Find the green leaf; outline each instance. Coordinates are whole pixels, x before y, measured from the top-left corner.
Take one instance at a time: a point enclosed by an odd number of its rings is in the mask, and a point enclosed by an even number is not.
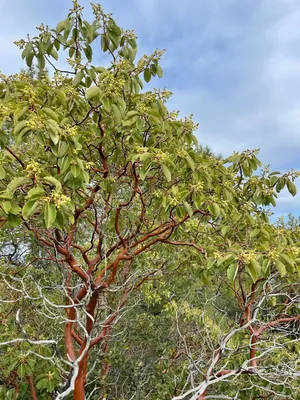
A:
[[[55,186],[57,190],[60,190],[61,188],[61,184],[57,179],[52,176],[47,176],[42,179],[47,183]]]
[[[25,203],[22,210],[22,216],[26,219],[30,218],[34,213],[36,209],[38,206],[38,200],[34,199],[35,200],[30,200]]]
[[[56,208],[54,204],[46,203],[44,207],[44,219],[46,227],[46,228],[50,228],[54,222],[56,218]]]
[[[37,390],[38,389],[42,389],[47,388],[48,384],[48,379],[46,378],[42,378],[44,379],[39,380],[36,385]]]
[[[64,20],[62,21],[60,21],[57,25],[55,30],[57,34],[61,33],[66,27],[66,21]]]
[[[99,97],[101,95],[101,91],[100,91],[99,87],[95,86],[92,86],[86,91],[85,96],[88,101],[90,101],[97,97]]]
[[[213,216],[217,218],[219,217],[220,213],[220,208],[218,204],[217,203],[213,203],[208,206],[208,210],[212,216]]]
[[[35,200],[41,198],[45,193],[43,188],[39,187],[35,187],[31,189],[30,189],[27,195],[27,198],[31,200]]]
[[[232,265],[231,263],[227,269],[227,276],[229,280],[233,282],[235,279],[237,275],[238,269],[238,264],[236,263],[232,263]]]
[[[112,111],[114,115],[114,118],[117,124],[120,124],[122,117],[121,113],[118,107],[114,104],[112,104]]]
[[[132,110],[128,112],[125,117],[125,120],[129,120],[136,116],[139,116],[139,113],[137,111],[133,110]]]
[[[160,65],[157,65],[157,76],[160,78],[162,78],[163,74],[163,70]]]
[[[286,268],[284,264],[279,260],[276,260],[275,262],[275,266],[279,273],[280,277],[284,277],[286,274]]]
[[[64,156],[68,150],[68,146],[66,142],[60,141],[60,142],[58,146],[57,153],[57,157],[60,158]]]
[[[51,139],[54,145],[56,145],[59,141],[59,137],[58,133],[53,131],[54,130],[49,130],[48,132]]]
[[[225,265],[229,265],[234,259],[234,255],[231,253],[229,253],[222,257],[217,261],[217,265],[220,266],[224,264]]]
[[[1,192],[0,197],[0,198],[5,199],[11,200],[13,197],[13,193],[9,191],[6,190],[6,191]]]
[[[264,260],[263,261],[262,266],[263,272],[265,276],[268,276],[270,272],[270,260],[266,259]]]
[[[287,186],[288,190],[292,196],[295,196],[297,192],[297,189],[295,185],[292,181],[288,180],[287,182]]]
[[[27,125],[27,121],[25,120],[23,120],[19,122],[15,125],[14,130],[14,134],[18,135]]]
[[[11,202],[9,201],[5,201],[1,204],[2,208],[6,214],[8,214],[11,208]]]
[[[47,389],[47,391],[51,393],[51,391],[52,393],[55,387],[53,380],[49,380],[48,378]]]
[[[22,53],[21,55],[22,59],[26,58],[28,55],[29,54],[32,52],[33,48],[33,44],[30,42],[26,44],[25,48]]]
[[[148,68],[147,67],[144,71],[144,80],[148,83],[151,79],[152,73],[151,75],[151,70]]]
[[[85,55],[88,61],[91,62],[92,60],[92,56],[93,52],[91,46],[88,45],[84,48],[83,48]]]
[[[17,108],[14,113],[14,124],[16,125],[21,118],[26,114],[29,108],[28,106],[24,106],[24,107]]]
[[[212,257],[208,259],[207,262],[207,267],[208,271],[217,261],[216,258]]]
[[[149,152],[147,152],[140,155],[138,155],[138,156],[141,161],[145,161],[154,156],[153,155],[153,154]]]
[[[6,173],[3,167],[1,165],[0,168],[0,179],[4,179],[6,174]]]
[[[25,374],[25,368],[24,364],[21,364],[18,366],[17,373],[20,378],[24,378]]]
[[[30,53],[27,55],[25,60],[28,67],[31,68],[32,66],[33,59],[35,55],[33,52],[31,53]]]
[[[57,89],[55,91],[55,95],[56,93],[58,103],[64,107],[68,106],[67,105],[67,100],[65,92],[61,91],[63,90]]]
[[[73,81],[73,85],[76,87],[80,84],[84,76],[83,71],[79,71],[75,76],[74,80]]]
[[[131,126],[135,124],[139,119],[139,115],[136,115],[134,116],[130,119],[127,120],[123,122],[123,126]]]
[[[186,210],[189,216],[192,217],[193,215],[193,210],[190,204],[185,201],[183,203],[184,207]]]
[[[45,122],[47,122],[48,130],[49,128],[48,132],[51,139],[55,146],[58,143],[59,139],[59,135],[60,129],[57,123],[57,122],[52,119],[49,119]]]
[[[80,174],[81,172],[81,168],[77,165],[73,164],[72,166],[71,164],[71,172],[74,177],[75,178],[77,178]]]
[[[161,167],[164,174],[168,183],[169,182],[171,181],[171,173],[167,166],[165,164],[161,164]]]
[[[186,158],[186,160],[190,168],[194,171],[195,169],[195,163],[191,156],[189,155],[187,155]]]
[[[294,261],[285,254],[281,253],[280,256],[283,261],[292,268],[296,267],[295,266],[295,265]]]
[[[110,112],[112,107],[112,101],[111,97],[105,96],[101,98],[102,103],[104,108],[107,112]]]
[[[18,187],[22,185],[26,182],[27,182],[28,178],[26,177],[17,177],[19,178],[14,178],[9,184],[7,187],[7,189],[8,191],[13,193]]]
[[[7,222],[8,220],[9,225],[13,228],[14,228],[20,225],[22,222],[21,218],[19,216],[11,214],[9,214],[8,217]]]
[[[55,48],[53,46],[50,53],[53,58],[57,61],[58,59],[58,54]]]
[[[45,114],[53,120],[57,122],[58,122],[58,116],[56,112],[50,108],[46,107],[45,106],[42,110]]]
[[[126,108],[126,103],[123,98],[119,97],[116,100],[118,107],[122,115],[123,116],[125,112]]]
[[[40,52],[37,56],[38,62],[38,66],[42,71],[45,67],[45,58]]]
[[[261,272],[261,267],[257,260],[251,260],[249,264],[248,263],[247,268],[250,274],[251,278],[254,284],[256,282],[259,277],[259,276]]]
[[[57,224],[60,229],[63,229],[65,224],[64,223],[64,218],[62,213],[58,210],[57,209],[56,222]]]
[[[15,202],[11,202],[11,205],[10,214],[17,215],[20,213],[21,209],[19,205],[17,205],[19,204]]]
[[[276,186],[276,191],[279,192],[283,189],[285,185],[285,181],[284,177],[280,177],[282,178],[279,178],[277,183]]]
[[[255,237],[260,233],[260,229],[256,228],[256,229],[250,231],[250,238],[254,238]]]

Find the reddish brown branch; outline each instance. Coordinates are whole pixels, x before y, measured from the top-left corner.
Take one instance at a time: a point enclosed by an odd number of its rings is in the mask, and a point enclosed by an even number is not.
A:
[[[7,146],[5,146],[5,148],[19,163],[22,167],[24,169],[25,169],[25,165],[21,159]]]
[[[37,397],[33,381],[32,376],[27,376],[26,378],[29,385],[31,396],[32,399],[34,400],[38,400],[38,397]]]

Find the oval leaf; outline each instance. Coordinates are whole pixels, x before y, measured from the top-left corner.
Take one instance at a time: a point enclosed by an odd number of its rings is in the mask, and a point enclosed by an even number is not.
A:
[[[47,228],[50,228],[54,222],[56,218],[56,208],[54,204],[47,203],[44,207],[44,218],[45,224]]]

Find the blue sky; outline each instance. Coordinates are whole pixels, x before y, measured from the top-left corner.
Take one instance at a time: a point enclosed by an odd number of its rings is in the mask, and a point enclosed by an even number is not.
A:
[[[150,53],[156,48],[167,50],[162,60],[164,79],[153,82],[156,87],[166,87],[174,93],[169,107],[180,111],[184,115],[192,113],[199,124],[198,138],[200,143],[207,144],[216,152],[228,155],[236,150],[261,148],[260,157],[264,164],[270,164],[273,170],[300,169],[300,0],[102,0],[101,3],[106,12],[112,12],[118,24],[125,29],[134,29],[138,37],[141,53]],[[5,73],[16,73],[22,65],[18,49],[11,43],[16,39],[24,38],[28,32],[34,33],[34,28],[42,22],[53,26],[66,15],[71,5],[71,0],[0,0],[0,9],[2,16],[0,30],[0,70]],[[277,214],[299,213],[299,195],[292,199],[287,193],[280,195]],[[81,0],[80,4],[86,7],[89,15],[89,1]]]

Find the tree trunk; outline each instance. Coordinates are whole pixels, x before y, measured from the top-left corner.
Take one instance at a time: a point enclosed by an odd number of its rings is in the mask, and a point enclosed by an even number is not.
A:
[[[75,400],[85,400],[85,388],[86,380],[87,368],[88,352],[87,352],[79,364],[79,372],[77,377],[75,381],[74,397],[72,398]]]

